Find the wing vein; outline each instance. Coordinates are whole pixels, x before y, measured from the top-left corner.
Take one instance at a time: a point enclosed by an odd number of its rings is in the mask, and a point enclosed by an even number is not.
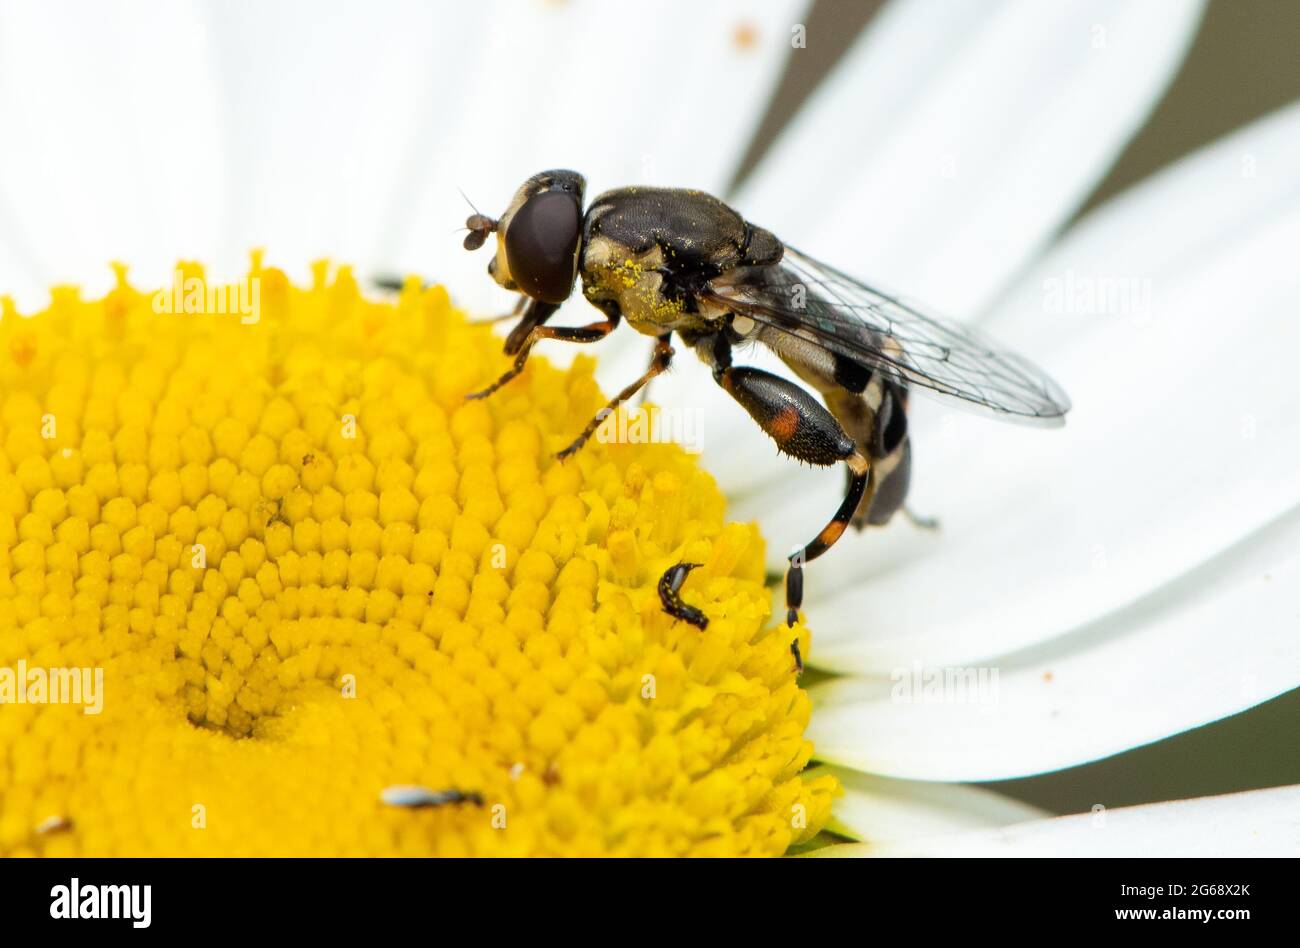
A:
[[[767,328],[812,343],[837,356],[857,362],[900,383],[964,401],[1013,419],[1050,422],[1061,420],[1070,407],[1068,397],[1052,379],[1021,356],[1001,348],[977,332],[931,314],[905,299],[880,291],[788,247],[782,262],[774,266],[734,270],[708,283],[702,296]]]

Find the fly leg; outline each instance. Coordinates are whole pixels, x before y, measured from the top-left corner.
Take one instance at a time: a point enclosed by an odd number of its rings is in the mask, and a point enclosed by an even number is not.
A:
[[[467,321],[469,325],[485,325],[498,323],[519,317],[524,312],[526,305],[531,302],[527,296],[520,294],[515,306],[510,312],[487,318]],[[398,293],[404,290],[407,282],[405,277],[401,277],[391,274],[382,274],[371,279],[371,284],[378,289]],[[420,289],[428,288],[429,282],[421,280]]]
[[[791,627],[796,623],[803,596],[803,566],[826,552],[844,533],[864,495],[870,473],[870,462],[857,450],[845,460],[851,472],[849,487],[843,502],[832,518],[812,541],[789,557],[790,566],[786,578],[787,625]]]
[[[683,602],[679,596],[680,589],[690,572],[703,564],[682,562],[670,567],[662,576],[658,584],[658,592],[664,611],[675,618],[686,622],[702,631],[707,628],[708,620],[702,611]]]
[[[561,460],[573,454],[582,447],[608,415],[646,386],[652,379],[666,371],[670,366],[674,351],[669,344],[671,333],[657,337],[651,362],[647,370],[635,381],[619,392],[589,423],[575,440],[556,455]]]
[[[787,625],[792,627],[796,623],[803,596],[803,566],[827,551],[843,534],[866,492],[871,472],[870,461],[831,413],[808,392],[788,380],[759,369],[730,366],[730,346],[715,339],[707,349],[700,347],[705,358],[713,363],[715,380],[741,404],[784,453],[814,465],[829,466],[842,461],[849,467],[850,475],[846,495],[833,517],[811,542],[790,555],[786,581]]]
[[[526,301],[523,318],[512,330],[508,336],[503,351],[508,355],[516,355],[534,330],[543,325],[558,309],[558,305],[544,303],[521,295],[521,300]]]
[[[502,322],[519,317],[524,312],[526,307],[530,301],[528,297],[520,295],[512,311],[495,316],[481,319],[467,321],[469,325],[488,325]]]
[[[801,388],[778,376],[752,368],[737,367],[723,370],[718,381],[751,415],[785,453],[812,464],[827,466],[842,461],[849,467],[850,475],[846,495],[832,518],[812,541],[790,555],[786,581],[787,626],[796,624],[803,597],[803,567],[823,554],[842,536],[863,498],[870,476],[870,462],[827,409]]]
[[[638,406],[644,403],[650,390],[650,385],[645,383],[636,394],[633,405]],[[658,343],[652,348],[650,365],[653,366],[658,357]]]
[[[592,343],[605,338],[619,323],[614,317],[582,327],[548,327],[540,324],[559,307],[534,301],[529,307],[521,323],[512,332],[507,341],[506,350],[507,354],[517,354],[514,363],[498,380],[484,390],[467,395],[467,399],[480,399],[489,396],[522,372],[533,345],[541,339],[551,339],[579,343]],[[515,351],[511,347],[517,334],[526,326],[530,327]]]
[[[787,626],[795,625],[803,594],[803,566],[824,553],[842,536],[866,492],[871,472],[870,462],[830,412],[806,390],[783,378],[757,368],[732,366],[730,345],[721,334],[690,340],[703,360],[712,366],[715,379],[773,439],[782,452],[814,465],[827,466],[845,462],[851,473],[845,498],[831,520],[811,542],[791,555],[786,581]],[[674,579],[678,589],[686,576],[676,574],[680,564],[664,574],[660,587]]]

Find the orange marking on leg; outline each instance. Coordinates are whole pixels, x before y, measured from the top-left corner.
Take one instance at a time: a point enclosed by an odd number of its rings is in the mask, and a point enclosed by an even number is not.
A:
[[[819,534],[816,542],[824,546],[828,547],[834,544],[843,534],[846,528],[846,523],[839,521],[831,521]]]
[[[770,424],[772,437],[780,444],[784,444],[794,437],[799,427],[800,417],[798,410],[792,406],[787,406],[779,411],[773,418]]]

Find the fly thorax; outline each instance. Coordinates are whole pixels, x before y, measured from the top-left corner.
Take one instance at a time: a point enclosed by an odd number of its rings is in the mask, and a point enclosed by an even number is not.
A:
[[[662,250],[657,246],[646,252],[636,253],[615,241],[599,235],[588,242],[583,259],[584,295],[591,301],[613,300],[617,303],[623,316],[632,327],[645,334],[654,335],[694,325],[699,320],[684,312],[683,301],[666,296]]]

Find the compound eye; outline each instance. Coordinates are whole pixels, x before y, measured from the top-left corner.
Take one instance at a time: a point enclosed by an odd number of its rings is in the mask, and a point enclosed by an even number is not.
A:
[[[543,302],[555,304],[561,303],[570,295],[576,274],[581,224],[580,205],[574,194],[557,191],[545,191],[528,198],[511,218],[505,237],[505,245],[511,276],[524,293]]]

